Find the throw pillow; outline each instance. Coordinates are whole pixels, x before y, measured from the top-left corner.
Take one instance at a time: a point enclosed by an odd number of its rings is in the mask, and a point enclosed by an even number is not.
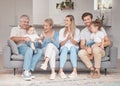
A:
[[[13,54],[18,55],[19,54],[18,49],[16,44],[13,40],[9,39],[8,38],[8,42],[7,40],[9,47],[10,45],[11,50]]]

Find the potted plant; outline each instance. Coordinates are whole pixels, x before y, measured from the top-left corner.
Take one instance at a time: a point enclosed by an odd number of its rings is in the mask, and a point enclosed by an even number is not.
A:
[[[58,8],[62,10],[65,9],[74,9],[74,4],[71,0],[68,0],[64,1],[60,2],[62,3],[57,3],[56,6],[56,8]]]

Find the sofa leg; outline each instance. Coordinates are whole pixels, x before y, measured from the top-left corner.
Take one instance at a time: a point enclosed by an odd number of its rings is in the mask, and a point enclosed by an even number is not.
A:
[[[105,68],[105,75],[107,75],[107,68]]]
[[[14,68],[14,77],[16,73],[16,68]]]

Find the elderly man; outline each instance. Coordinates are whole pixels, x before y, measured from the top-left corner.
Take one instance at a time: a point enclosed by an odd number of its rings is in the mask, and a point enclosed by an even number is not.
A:
[[[24,36],[26,33],[26,29],[28,28],[30,19],[29,18],[27,15],[22,15],[20,18],[19,25],[17,27],[13,27],[11,31],[10,38],[12,40],[17,44],[20,55],[21,53],[24,57],[24,62],[23,67],[24,71],[22,75],[22,77],[26,80],[31,80],[31,79],[35,77],[33,75],[32,77],[31,71],[34,71],[35,67],[37,63],[40,59],[42,55],[42,50],[40,49],[38,49],[38,53],[36,54],[34,54],[32,49],[25,44],[25,42],[31,41],[30,40],[30,38],[28,37],[24,37]]]

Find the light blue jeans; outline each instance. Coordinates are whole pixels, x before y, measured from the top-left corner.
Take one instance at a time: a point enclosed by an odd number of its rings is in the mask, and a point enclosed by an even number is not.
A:
[[[76,47],[72,46],[69,51],[67,47],[63,47],[60,52],[60,68],[63,68],[66,62],[67,58],[67,54],[70,54],[70,60],[71,62],[73,67],[77,67],[77,55],[78,49]]]
[[[28,71],[32,70],[30,71],[34,71],[36,66],[36,65],[41,58],[42,56],[42,50],[40,49],[38,49],[38,53],[34,55],[33,53],[33,49],[32,49],[26,45],[21,45],[23,46],[18,47],[19,53],[23,55],[24,56],[24,60],[23,69]]]

